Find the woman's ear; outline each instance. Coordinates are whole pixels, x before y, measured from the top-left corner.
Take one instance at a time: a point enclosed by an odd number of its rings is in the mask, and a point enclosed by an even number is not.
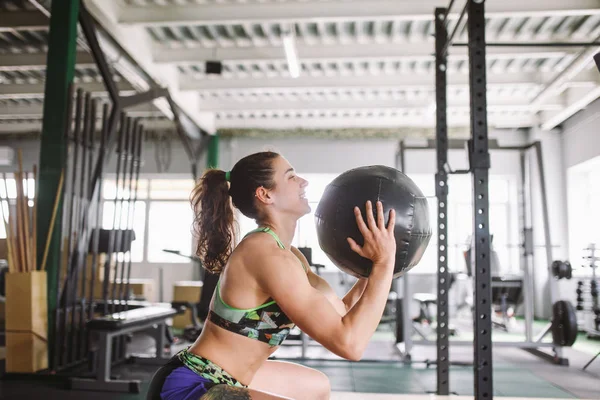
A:
[[[255,193],[255,197],[261,202],[265,204],[271,204],[273,200],[270,191],[265,188],[261,186],[261,187],[257,188]]]

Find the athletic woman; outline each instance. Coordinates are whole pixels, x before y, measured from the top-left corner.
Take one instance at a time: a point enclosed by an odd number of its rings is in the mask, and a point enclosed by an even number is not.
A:
[[[292,363],[268,360],[295,325],[334,354],[349,360],[359,360],[381,319],[392,281],[396,246],[394,235],[395,211],[390,210],[389,221],[385,226],[382,205],[367,202],[365,220],[357,206],[354,211],[357,224],[365,242],[361,247],[351,238],[346,239],[352,250],[373,262],[372,274],[368,278],[360,279],[343,298],[339,298],[326,281],[312,272],[305,257],[291,245],[298,219],[310,212],[306,194],[307,181],[300,177],[285,158],[273,152],[260,152],[241,159],[230,172],[214,169],[207,170],[192,193],[192,204],[195,211],[194,227],[198,238],[197,253],[208,272],[221,274],[202,333],[192,345],[179,353],[155,375],[152,385],[162,384],[161,388],[151,388],[165,400],[198,400],[214,386],[218,386],[211,393],[224,389],[242,393],[253,400],[278,399],[317,400],[330,398],[330,384],[326,375],[316,370]],[[235,248],[234,210],[232,205],[247,217],[255,220],[258,228],[245,236]]]

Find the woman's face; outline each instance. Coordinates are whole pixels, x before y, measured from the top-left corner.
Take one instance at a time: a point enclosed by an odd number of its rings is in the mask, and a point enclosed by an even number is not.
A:
[[[292,166],[285,158],[280,156],[273,160],[273,168],[274,172],[273,179],[275,183],[275,188],[269,191],[271,203],[277,211],[292,215],[298,218],[306,214],[310,213],[311,209],[306,198],[306,188],[308,182],[296,174]]]

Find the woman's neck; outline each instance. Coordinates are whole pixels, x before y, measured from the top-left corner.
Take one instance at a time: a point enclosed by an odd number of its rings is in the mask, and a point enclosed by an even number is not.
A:
[[[265,222],[259,223],[259,226],[267,227],[271,229],[275,233],[286,249],[290,249],[292,241],[294,237],[296,229],[297,221],[295,220],[282,220],[278,221]]]

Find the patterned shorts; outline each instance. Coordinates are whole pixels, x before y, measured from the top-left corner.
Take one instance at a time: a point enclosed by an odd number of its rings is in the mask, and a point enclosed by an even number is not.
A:
[[[200,376],[205,378],[216,384],[225,384],[230,386],[243,387],[247,387],[239,382],[219,366],[211,361],[203,357],[201,357],[190,352],[186,349],[178,353],[178,357],[183,364]]]
[[[183,365],[173,370],[165,379],[161,390],[160,395],[163,400],[199,400],[222,399],[227,394],[226,398],[245,399],[251,399],[245,390],[246,386],[240,383],[228,373],[219,366],[207,359],[191,353],[187,350],[183,350],[174,357]],[[231,397],[234,394],[238,395]]]

